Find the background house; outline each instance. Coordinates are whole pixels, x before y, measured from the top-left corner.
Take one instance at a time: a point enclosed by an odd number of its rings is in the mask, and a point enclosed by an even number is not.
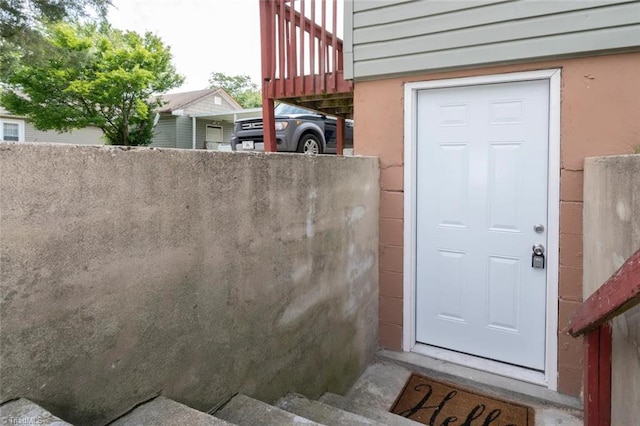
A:
[[[216,149],[222,143],[229,143],[236,113],[242,112],[242,107],[229,95],[221,88],[201,90],[162,95],[162,100],[166,103],[158,109],[160,116],[156,126],[156,131],[151,147],[158,147],[196,149],[205,149],[209,143],[209,149]]]
[[[102,130],[96,127],[88,127],[68,132],[46,131],[37,130],[29,121],[27,118],[20,116],[15,116],[0,106],[0,141],[64,143],[84,145],[101,145],[105,142],[102,139]]]
[[[151,147],[194,149],[217,149],[221,143],[229,143],[235,119],[261,115],[261,109],[244,109],[229,95],[221,88],[161,95],[165,103],[158,111],[159,117]],[[26,117],[16,116],[0,106],[0,141],[61,143],[85,145],[104,145],[102,130],[96,127],[88,127],[68,132],[46,131],[36,130]]]

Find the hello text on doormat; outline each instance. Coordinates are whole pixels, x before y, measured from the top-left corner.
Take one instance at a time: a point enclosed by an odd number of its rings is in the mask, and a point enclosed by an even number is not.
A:
[[[522,405],[481,394],[477,392],[441,382],[413,373],[409,378],[404,388],[396,400],[390,411],[414,421],[433,426],[534,426],[534,412],[532,408]]]

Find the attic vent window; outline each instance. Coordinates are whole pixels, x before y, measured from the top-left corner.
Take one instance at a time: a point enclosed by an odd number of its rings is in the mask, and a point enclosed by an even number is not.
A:
[[[221,97],[217,96],[214,96],[214,104],[217,105],[222,105],[222,101]]]

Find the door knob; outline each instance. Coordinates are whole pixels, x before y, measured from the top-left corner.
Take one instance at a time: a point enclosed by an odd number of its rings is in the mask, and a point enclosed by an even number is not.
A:
[[[543,245],[541,244],[534,244],[532,248],[534,254],[540,256],[542,256],[544,253],[545,249]]]

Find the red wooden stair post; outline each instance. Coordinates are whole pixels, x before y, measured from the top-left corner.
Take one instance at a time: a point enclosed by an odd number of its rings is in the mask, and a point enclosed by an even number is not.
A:
[[[608,426],[611,422],[611,368],[612,332],[609,321],[640,303],[640,250],[638,250],[597,290],[581,305],[570,320],[568,331],[574,337],[586,334],[585,345],[584,397],[585,403],[585,426]]]

